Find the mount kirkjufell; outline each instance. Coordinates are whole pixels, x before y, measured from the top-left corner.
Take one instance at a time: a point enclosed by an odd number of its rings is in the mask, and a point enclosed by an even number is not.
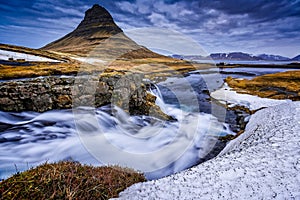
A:
[[[43,58],[50,58],[57,62],[42,62],[30,63],[31,67],[22,67],[23,63],[17,68],[8,63],[6,68],[0,68],[0,78],[17,78],[57,75],[65,74],[74,75],[83,70],[86,73],[98,71],[102,73],[104,69],[108,73],[112,72],[121,73],[132,71],[143,73],[146,77],[155,79],[159,76],[164,76],[171,75],[175,73],[181,73],[193,70],[197,67],[203,67],[194,63],[193,65],[186,61],[164,56],[153,52],[145,47],[139,45],[124,34],[124,32],[117,26],[109,12],[104,8],[98,5],[95,5],[86,11],[84,18],[75,30],[69,33],[63,37],[39,49],[34,49],[6,44],[0,44],[0,50],[10,51],[13,56],[17,52],[22,54],[21,60],[28,61],[27,56],[39,56]],[[14,57],[10,59],[17,61]]]
[[[163,56],[155,53],[146,48],[139,45],[125,35],[121,29],[115,23],[112,17],[108,11],[104,8],[96,4],[91,8],[85,12],[85,17],[75,30],[61,38],[41,48],[43,50],[49,50],[59,52],[74,54],[79,56],[102,57],[129,58],[152,58],[163,57]]]

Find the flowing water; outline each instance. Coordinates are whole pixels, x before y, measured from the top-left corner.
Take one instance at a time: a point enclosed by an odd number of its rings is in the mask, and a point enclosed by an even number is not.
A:
[[[1,178],[6,178],[7,176],[20,170],[25,170],[32,166],[37,165],[46,161],[51,162],[62,160],[72,160],[87,164],[100,165],[102,160],[106,163],[115,164],[137,168],[144,171],[149,179],[155,179],[187,168],[199,162],[200,159],[205,157],[217,141],[216,136],[220,135],[225,135],[231,133],[226,124],[220,123],[216,118],[209,114],[201,113],[191,113],[183,111],[170,105],[164,104],[160,98],[158,101],[169,114],[175,117],[179,121],[169,122],[162,121],[152,117],[144,116],[130,116],[120,108],[113,106],[105,106],[97,109],[89,108],[78,108],[76,114],[71,110],[56,110],[43,113],[26,112],[16,113],[0,112],[1,120],[0,131],[1,129],[0,144],[0,174]],[[90,148],[89,140],[96,141],[99,146],[96,153],[101,154],[99,159]],[[110,152],[108,144],[112,145],[118,148],[123,152],[127,152],[128,155]],[[134,160],[134,155],[139,155],[143,153],[147,161]],[[109,162],[105,156],[115,158]],[[96,117],[97,123],[93,123],[93,117]],[[78,137],[78,130],[84,133]],[[121,160],[125,160],[122,164]]]
[[[15,113],[11,112],[0,112],[0,179],[4,179],[19,171],[25,170],[45,162],[54,162],[64,160],[71,160],[93,165],[114,164],[131,167],[145,172],[148,179],[156,179],[188,168],[211,157],[210,153],[219,145],[218,136],[224,136],[228,134],[234,134],[231,130],[236,125],[235,114],[230,111],[226,111],[209,101],[209,89],[218,87],[222,84],[219,80],[214,78],[217,74],[208,70],[201,73],[199,71],[191,73],[184,77],[170,78],[165,81],[153,86],[150,91],[157,96],[156,104],[160,106],[163,111],[174,117],[177,121],[163,121],[150,116],[130,116],[120,108],[109,105],[98,108],[88,108],[84,107],[71,110],[54,110],[42,113],[30,112]],[[208,80],[215,83],[208,83]]]

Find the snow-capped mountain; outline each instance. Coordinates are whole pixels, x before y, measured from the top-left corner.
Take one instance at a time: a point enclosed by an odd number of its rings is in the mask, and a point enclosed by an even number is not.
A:
[[[291,59],[294,61],[300,61],[300,55],[297,56]]]
[[[279,55],[273,55],[265,54],[261,54],[257,56],[259,58],[263,60],[274,61],[289,61],[290,59],[291,58],[281,56]]]
[[[291,59],[291,58],[286,57],[278,55],[266,54],[253,55],[251,54],[240,52],[231,52],[229,53],[213,53],[206,57],[199,55],[172,55],[173,58],[181,59],[194,60],[205,60],[209,59],[218,60],[232,60],[255,61],[260,61],[258,60],[267,61],[300,61],[300,55],[297,56]]]
[[[216,53],[210,54],[210,57],[215,60],[259,60],[259,58],[257,58],[257,57],[250,54],[245,53],[241,52],[233,52],[229,53]]]

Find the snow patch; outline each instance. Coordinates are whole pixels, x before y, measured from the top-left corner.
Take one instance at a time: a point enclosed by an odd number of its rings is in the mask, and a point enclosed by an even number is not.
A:
[[[278,105],[284,103],[291,102],[291,100],[278,100],[274,99],[262,98],[257,96],[246,94],[242,94],[238,93],[231,88],[225,83],[222,88],[219,89],[211,93],[211,97],[219,101],[223,104],[229,104],[229,107],[233,107],[238,105],[243,106],[250,109],[251,110],[256,110],[264,107],[268,107]]]
[[[224,180],[232,180],[237,179],[243,176],[244,174],[244,170],[242,169],[230,169],[229,171],[223,172],[222,173],[220,176],[221,179]]]
[[[71,57],[72,59],[77,60],[81,62],[87,63],[90,64],[106,64],[107,62],[101,59],[95,58],[79,57]]]
[[[4,50],[0,50],[0,60],[9,60],[11,58],[15,59],[13,60],[21,59],[25,59],[25,61],[29,61],[46,62],[61,62],[61,61],[44,57],[34,55],[23,53],[11,51]]]

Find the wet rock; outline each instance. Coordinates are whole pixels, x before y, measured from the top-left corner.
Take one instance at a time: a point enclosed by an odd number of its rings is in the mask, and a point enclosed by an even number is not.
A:
[[[71,101],[71,99],[69,95],[67,95],[61,94],[63,95],[59,95],[57,99],[57,104],[58,104],[57,106],[61,108],[71,108],[72,104],[70,103]]]
[[[107,76],[98,78],[98,81],[87,76],[62,78],[58,77],[48,77],[23,80],[13,80],[0,83],[0,110],[7,111],[31,111],[42,112],[53,109],[67,109],[80,106],[100,107],[111,103],[120,107],[130,114],[143,114],[155,116],[160,119],[168,120],[173,119],[161,111],[159,107],[155,103],[156,97],[148,93],[144,83],[142,74],[132,74]]]

